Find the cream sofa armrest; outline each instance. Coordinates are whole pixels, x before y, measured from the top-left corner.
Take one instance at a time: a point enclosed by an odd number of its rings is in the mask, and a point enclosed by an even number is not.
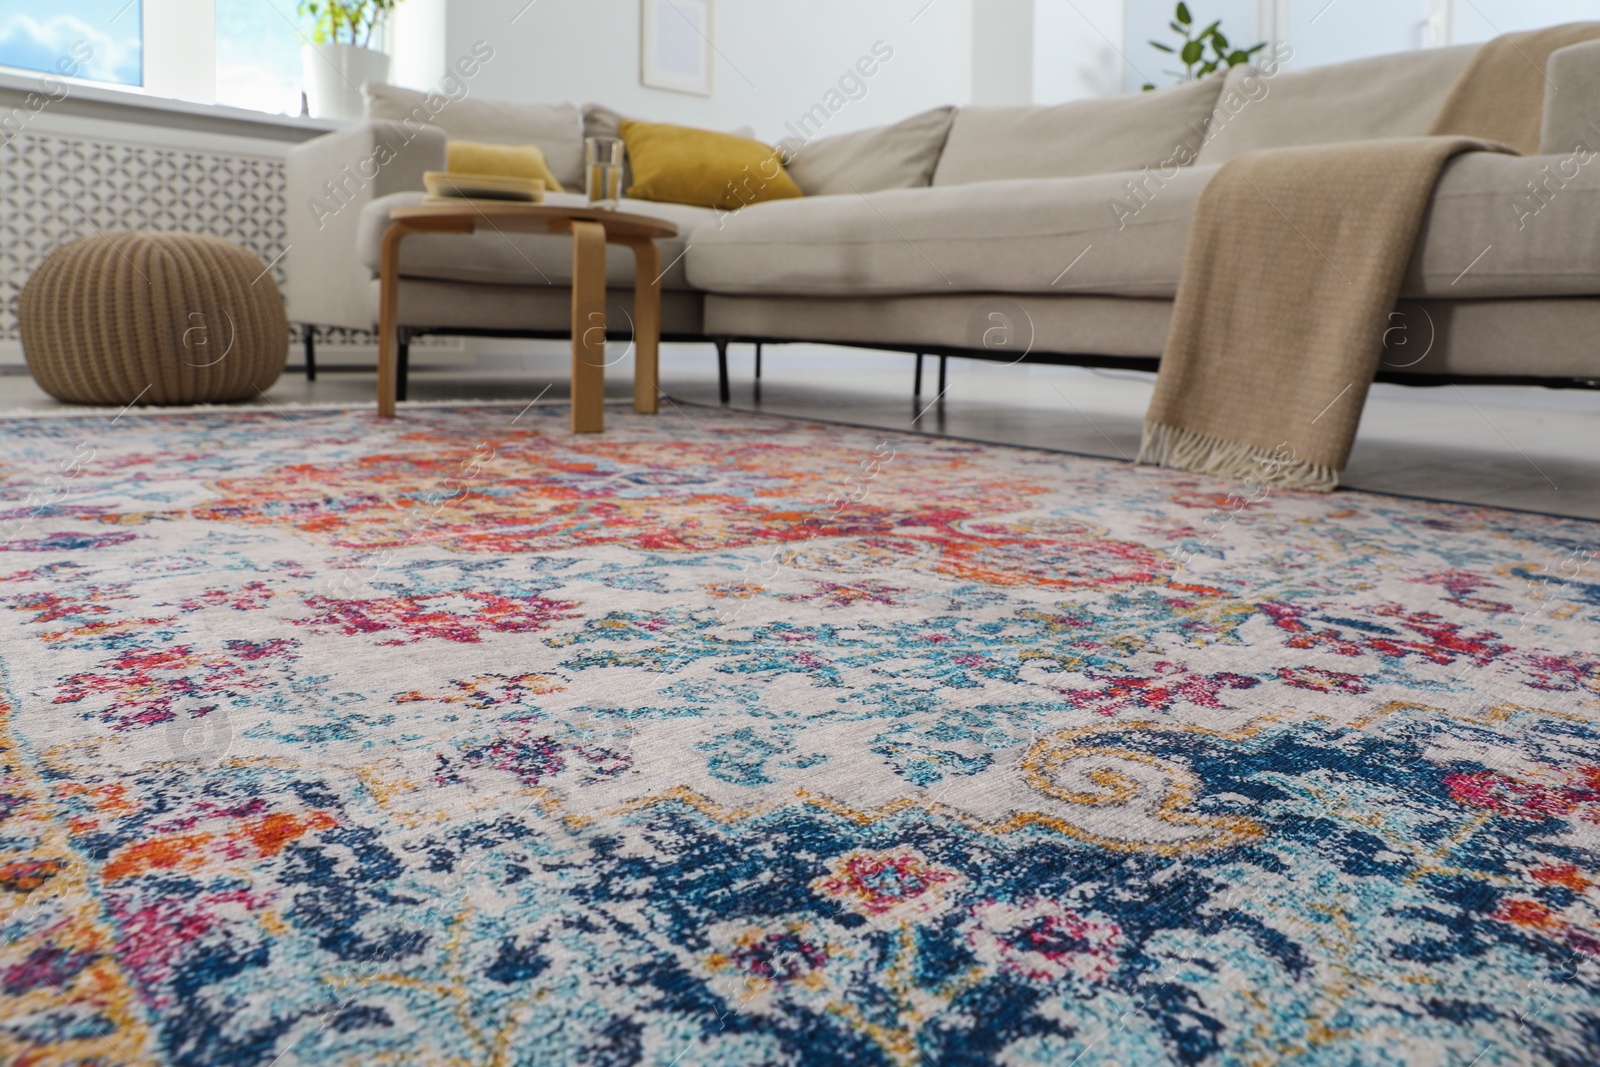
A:
[[[1541,153],[1547,155],[1569,155],[1580,144],[1591,149],[1600,148],[1600,40],[1592,40],[1558,49],[1549,55],[1546,70],[1546,83],[1541,132]]]
[[[373,275],[358,256],[357,235],[362,208],[377,198],[399,191],[422,191],[424,171],[447,169],[446,133],[439,128],[411,122],[370,121],[293,147],[285,163],[287,215],[286,295],[290,320],[317,325],[370,329],[373,325],[369,291]]]

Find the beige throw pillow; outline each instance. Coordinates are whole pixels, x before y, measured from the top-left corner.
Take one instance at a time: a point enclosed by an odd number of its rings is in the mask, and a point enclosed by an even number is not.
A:
[[[794,137],[779,142],[788,173],[807,196],[859,193],[888,189],[925,187],[929,185],[947,137],[956,108],[945,106],[920,113],[892,125],[810,140]]]
[[[1223,84],[1217,77],[1149,92],[1083,100],[1053,106],[963,107],[956,115],[931,184],[939,186],[1025,178],[1056,178],[1139,170],[1147,166],[1166,169],[1192,164],[1204,135],[1205,125]]]
[[[583,130],[579,110],[571,104],[523,104],[463,97],[455,100],[438,93],[428,93],[370,82],[362,86],[368,119],[407,121],[439,127],[453,138],[499,144],[536,145],[543,151],[553,176],[566,188],[583,188],[582,148]]]

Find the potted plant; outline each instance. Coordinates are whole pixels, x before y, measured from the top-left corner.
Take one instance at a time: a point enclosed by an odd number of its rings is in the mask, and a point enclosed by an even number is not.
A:
[[[316,118],[359,119],[364,107],[359,87],[365,82],[387,82],[391,57],[371,45],[373,36],[400,0],[300,0],[300,15],[311,22],[310,41],[302,49],[303,74],[309,114]]]
[[[1164,71],[1175,76],[1182,82],[1192,81],[1249,61],[1254,54],[1266,46],[1265,41],[1246,48],[1235,48],[1220,30],[1220,20],[1214,21],[1195,35],[1192,30],[1193,21],[1186,3],[1180,1],[1176,6],[1174,18],[1168,25],[1181,39],[1176,46],[1153,40],[1148,43],[1161,52],[1177,56],[1184,66],[1184,71]],[[1145,91],[1156,89],[1155,85],[1147,83],[1142,86]],[[1205,49],[1209,45],[1213,53],[1209,58],[1205,54]]]

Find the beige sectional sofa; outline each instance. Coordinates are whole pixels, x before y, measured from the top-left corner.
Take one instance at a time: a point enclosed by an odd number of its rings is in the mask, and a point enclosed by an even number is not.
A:
[[[1286,145],[1421,135],[1474,50],[1468,46],[1393,55],[1298,71],[1274,63],[1152,93],[1043,107],[938,109],[881,130],[788,144],[791,174],[809,195],[728,211],[629,201],[625,208],[672,219],[681,235],[663,244],[663,330],[668,338],[774,342],[813,341],[982,357],[1155,367],[1165,340],[1194,209],[1202,189],[1223,163],[1248,151]],[[1381,377],[1421,383],[1466,380],[1600,385],[1600,158],[1600,41],[1561,49],[1549,61],[1541,156],[1469,154],[1450,163],[1440,181],[1409,269]],[[442,167],[449,136],[540,143],[570,189],[580,185],[574,146],[617,120],[607,108],[529,107],[460,100],[435,113],[401,89],[373,89],[370,121],[297,147],[289,157],[290,241],[296,250],[288,286],[290,318],[313,325],[370,328],[376,319],[378,244],[391,208],[421,199],[421,172]],[[571,252],[563,238],[489,232],[472,236],[417,236],[406,242],[401,263],[401,322],[410,332],[566,335]],[[609,258],[614,323],[626,330],[632,254],[615,248]]]

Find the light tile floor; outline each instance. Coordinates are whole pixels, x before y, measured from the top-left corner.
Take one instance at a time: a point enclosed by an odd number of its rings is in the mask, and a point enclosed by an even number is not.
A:
[[[912,403],[912,357],[805,345],[767,347],[760,393],[754,389],[751,348],[739,345],[731,355],[733,407],[1121,458],[1135,454],[1153,378],[1148,375],[1039,366],[1003,366],[952,358],[948,394],[936,404],[936,360],[927,359],[922,403]],[[1478,386],[1421,389],[1379,385],[1372,390],[1344,482],[1347,487],[1600,519],[1600,391]],[[568,393],[562,359],[546,348],[543,352],[505,361],[527,366],[500,370],[418,370],[411,375],[412,400],[518,399],[562,402]],[[323,372],[313,384],[291,369],[265,397],[275,404],[371,402],[375,380],[369,371]],[[663,352],[662,385],[669,395],[696,404],[716,404],[715,360],[710,345],[666,345]],[[24,375],[0,375],[0,411],[57,407]],[[608,380],[608,397],[623,401],[631,396],[630,368],[623,363]],[[664,417],[693,417],[695,408],[663,405]]]

